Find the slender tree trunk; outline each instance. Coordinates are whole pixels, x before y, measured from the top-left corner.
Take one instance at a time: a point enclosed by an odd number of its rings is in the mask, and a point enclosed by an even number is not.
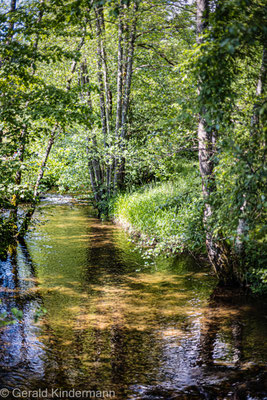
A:
[[[136,15],[138,7],[136,1],[134,4],[134,14],[135,14],[130,35],[129,49],[128,53],[127,62],[125,85],[124,95],[122,107],[121,130],[121,137],[124,138],[126,133],[126,125],[128,114],[130,96],[132,79],[133,65],[134,52],[136,36],[136,31],[137,17]]]
[[[102,181],[99,165],[98,161],[95,156],[97,154],[91,149],[93,143],[95,149],[97,150],[96,139],[94,135],[92,139],[88,134],[87,141],[86,151],[88,158],[88,166],[90,178],[92,189],[96,203],[97,203],[101,200],[98,188]],[[85,62],[81,66],[81,71],[82,76],[81,81],[81,86],[82,86],[90,82],[87,77],[87,67]],[[88,98],[88,103],[92,110],[92,104],[90,96],[90,92]]]
[[[202,107],[199,114],[198,132],[199,158],[200,173],[202,180],[202,190],[205,204],[204,207],[204,223],[206,234],[206,246],[209,259],[219,279],[223,283],[233,283],[235,279],[227,248],[223,241],[215,240],[210,222],[213,213],[213,209],[211,203],[211,196],[215,189],[214,172],[214,165],[213,161],[216,148],[215,130],[207,126],[205,117],[206,112],[205,107]],[[203,41],[202,36],[208,25],[209,5],[209,0],[197,0],[197,41],[200,45]],[[201,79],[199,79],[198,93],[201,94]]]
[[[107,130],[107,134],[111,133],[110,132],[110,128],[112,113],[112,95],[109,82],[109,73],[108,69],[106,49],[105,32],[105,25],[103,12],[103,8],[101,7],[96,10],[96,13],[98,20],[100,35],[100,43],[102,63],[103,78],[104,84],[105,96],[106,116]]]
[[[90,159],[91,153],[90,155],[89,149],[89,145],[88,147],[87,145],[86,150],[88,157],[88,165],[90,178],[90,182],[91,184],[94,197],[96,203],[98,203],[100,200],[98,193],[97,186],[95,178],[94,169],[92,161]]]
[[[15,176],[15,183],[18,187],[21,183],[22,175],[21,167],[24,160],[25,147],[26,143],[27,133],[27,127],[28,126],[24,125],[19,140],[19,147],[17,157],[20,164]],[[11,216],[12,221],[16,221],[16,225],[18,225],[18,214],[19,196],[16,192],[12,198],[11,204],[15,207],[11,211],[10,218]],[[33,47],[34,51],[31,66],[32,72],[32,76],[34,76],[36,71],[35,64],[39,40],[39,33],[38,31]],[[40,26],[42,20],[43,14],[43,9],[40,10],[37,25]],[[11,9],[14,13],[16,6],[16,1],[12,1],[12,5]],[[27,110],[30,101],[26,101],[25,107]],[[13,26],[9,28],[13,30]],[[43,3],[43,0],[40,2]]]
[[[123,48],[122,44],[123,36],[123,29],[122,12],[120,12],[119,22],[118,29],[118,46],[117,69],[117,100],[116,115],[115,132],[115,136],[116,144],[119,145],[119,139],[121,126],[122,104],[123,77],[122,75],[123,69]],[[118,161],[119,161],[117,156],[115,156],[114,163],[114,170],[115,168],[114,177],[114,192],[117,187],[117,179],[118,177],[116,172],[118,167]],[[122,9],[122,5],[120,2],[120,6]]]
[[[70,72],[70,76],[67,80],[66,90],[70,90],[71,84],[73,77],[73,73],[74,75],[77,65],[77,60],[73,60]],[[83,33],[83,34],[79,43],[76,49],[76,53],[77,53],[81,50],[83,46],[85,41],[86,29],[84,26]]]
[[[213,266],[216,258],[216,250],[214,246],[212,235],[208,226],[208,221],[212,214],[212,209],[209,201],[211,193],[214,189],[213,164],[213,159],[214,155],[213,151],[214,147],[214,142],[211,131],[206,129],[205,113],[205,109],[203,106],[199,114],[198,130],[199,160],[199,164],[202,181],[202,191],[205,202],[204,215],[204,224],[206,228],[206,244],[208,252],[208,255]],[[203,42],[202,36],[208,24],[209,0],[197,0],[197,43],[200,44]],[[199,95],[201,92],[201,82],[199,82],[198,93]]]
[[[21,183],[22,174],[21,167],[24,160],[25,145],[27,133],[26,128],[27,130],[26,125],[21,132],[21,134],[19,140],[20,145],[17,154],[17,158],[19,163],[19,167],[15,175],[15,184],[17,187],[16,191],[13,195],[12,197],[11,204],[13,207],[10,213],[10,220],[11,220],[13,224],[17,226],[17,219],[19,200],[19,196],[17,192],[18,191],[18,187]]]
[[[39,172],[34,189],[33,198],[33,199],[32,203],[30,207],[27,211],[20,228],[18,235],[19,238],[24,236],[27,231],[33,215],[36,208],[38,194],[38,190],[42,179],[43,177],[47,161],[53,145],[58,125],[55,125],[51,132],[47,147],[45,153]]]
[[[133,19],[131,27],[128,52],[127,56],[126,69],[125,83],[123,97],[121,100],[121,117],[120,128],[119,141],[120,153],[122,153],[125,147],[125,143],[124,143],[126,135],[127,122],[129,106],[131,87],[133,67],[134,52],[136,36],[137,14],[138,6],[136,1],[133,6]],[[124,176],[125,162],[125,157],[120,154],[119,157],[119,161],[116,166],[114,180],[114,189],[121,188],[123,187]],[[123,68],[121,65],[121,72]]]
[[[109,73],[108,68],[106,48],[105,33],[105,24],[104,20],[103,7],[98,7],[95,11],[98,25],[99,43],[101,54],[102,68],[104,88],[105,108],[106,123],[106,127],[107,137],[110,137],[111,126],[112,120],[112,93],[110,88],[109,79]],[[110,197],[112,169],[110,167],[110,163],[109,156],[107,153],[107,160],[105,164],[106,180],[107,193]],[[109,147],[108,141],[106,141],[106,147]]]
[[[27,211],[24,217],[19,231],[17,235],[19,239],[25,235],[27,231],[36,207],[39,187],[44,174],[45,169],[52,147],[54,143],[58,125],[56,122],[51,132],[42,163],[39,171],[34,189],[33,198],[32,204]],[[66,89],[67,91],[70,90],[71,84],[75,70],[77,65],[77,61],[73,61],[71,69],[71,77],[67,80]],[[84,34],[82,38],[77,47],[77,52],[80,51],[84,43],[85,37],[85,29]]]
[[[95,134],[92,131],[92,136],[88,135],[87,139],[87,143],[86,150],[88,158],[88,165],[91,185],[95,200],[97,206],[101,202],[102,192],[102,186],[103,182],[101,170],[97,156],[97,143]],[[81,86],[88,86],[90,82],[88,72],[86,60],[85,59],[81,65],[81,77],[80,82]],[[93,109],[90,90],[86,90],[85,93],[87,102],[91,110]]]
[[[14,33],[14,27],[13,14],[16,10],[16,0],[11,0],[10,4],[9,15],[8,31],[6,40],[6,44],[9,45],[11,44]],[[13,228],[14,232],[17,232],[17,215],[18,201],[18,197],[17,193],[14,193],[11,200],[11,204],[13,207],[11,210],[9,218],[11,224]],[[17,154],[17,158],[20,164],[23,160],[24,151],[25,145],[25,139],[26,131],[27,130],[23,129],[20,136],[19,141],[20,143]],[[19,168],[16,173],[15,178],[15,185],[19,185],[21,181],[21,169],[19,164]],[[2,66],[2,61],[1,64]]]
[[[96,12],[96,25],[97,47],[97,66],[98,70],[97,73],[99,89],[99,95],[100,109],[102,128],[104,147],[106,147],[107,131],[107,119],[105,103],[104,87],[104,83],[102,65],[102,53],[101,32],[101,23],[98,14],[97,9]]]
[[[16,10],[16,0],[11,0],[10,5],[9,13],[9,17],[8,30],[6,40],[6,45],[8,45],[11,43],[14,33],[14,23],[12,20],[12,15]],[[3,137],[4,134],[2,130],[0,130],[0,144],[2,143]],[[4,60],[0,58],[0,68],[2,67],[3,63]],[[1,96],[3,95],[2,93]]]
[[[19,142],[20,142],[20,146],[17,154],[20,164],[22,163],[24,159],[25,146],[26,134],[27,136],[26,130],[26,126],[25,126],[22,131],[21,134]],[[19,168],[16,173],[15,177],[15,181],[16,185],[19,185],[21,182],[21,168]]]
[[[56,124],[53,128],[49,139],[45,154],[39,172],[34,189],[34,192],[33,199],[36,200],[38,194],[38,190],[42,179],[44,174],[44,173],[48,158],[55,140],[56,130],[57,132],[58,125]]]

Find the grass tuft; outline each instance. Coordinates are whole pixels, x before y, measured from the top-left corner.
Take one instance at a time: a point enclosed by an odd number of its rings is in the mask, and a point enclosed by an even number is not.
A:
[[[131,234],[140,236],[142,244],[153,247],[153,253],[157,254],[165,252],[177,253],[186,250],[196,252],[203,252],[205,243],[202,219],[203,211],[203,203],[199,176],[195,175],[194,177],[180,177],[174,181],[145,186],[133,193],[120,194],[116,199],[113,205],[113,213],[115,221],[130,231]]]

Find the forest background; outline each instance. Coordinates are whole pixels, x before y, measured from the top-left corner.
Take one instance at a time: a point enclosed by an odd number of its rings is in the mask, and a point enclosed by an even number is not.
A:
[[[222,284],[249,285],[254,292],[266,292],[266,198],[264,182],[266,175],[266,114],[267,12],[264,0],[198,0],[194,2],[182,0],[114,0],[110,1],[60,0],[1,1],[0,108],[0,205],[1,209],[0,232],[3,255],[10,243],[25,237],[31,225],[40,194],[52,189],[59,192],[86,193],[93,202],[100,218],[110,216],[139,236],[149,254],[187,252],[206,255]]]

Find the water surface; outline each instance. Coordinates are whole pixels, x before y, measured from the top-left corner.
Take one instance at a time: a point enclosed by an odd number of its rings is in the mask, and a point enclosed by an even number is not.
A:
[[[38,217],[41,222],[6,260],[1,262],[0,273],[0,296],[2,303],[0,312],[16,307],[24,312],[22,322],[0,329],[0,385],[11,390],[15,387],[23,389],[53,388],[114,391],[118,399],[267,399],[265,381],[267,319],[264,315],[264,302],[252,300],[235,292],[223,292],[216,287],[216,281],[207,270],[188,257],[181,257],[177,259],[157,260],[153,263],[145,262],[121,229],[109,223],[103,223],[92,216],[92,210],[86,206],[74,204],[54,205],[49,204],[42,207]],[[47,314],[34,323],[34,318],[41,308],[46,308]]]

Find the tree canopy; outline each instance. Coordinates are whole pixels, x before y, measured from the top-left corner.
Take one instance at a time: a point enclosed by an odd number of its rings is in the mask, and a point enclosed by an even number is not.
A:
[[[264,263],[266,228],[265,160],[266,154],[266,47],[267,39],[266,6],[264,0],[174,0],[72,0],[64,1],[54,0],[8,1],[1,1],[0,28],[1,41],[0,58],[0,176],[1,236],[5,242],[26,234],[41,193],[52,188],[64,192],[88,192],[101,217],[110,214],[115,199],[123,193],[138,190],[141,186],[169,181],[175,185],[183,177],[189,190],[183,189],[183,196],[193,190],[198,202],[189,196],[186,203],[196,218],[199,236],[190,235],[186,240],[199,252],[206,252],[221,282],[246,282],[252,274],[262,285],[267,278]],[[183,203],[177,198],[174,203],[177,210]],[[203,191],[192,189],[192,182]],[[176,251],[186,248],[184,243]]]

